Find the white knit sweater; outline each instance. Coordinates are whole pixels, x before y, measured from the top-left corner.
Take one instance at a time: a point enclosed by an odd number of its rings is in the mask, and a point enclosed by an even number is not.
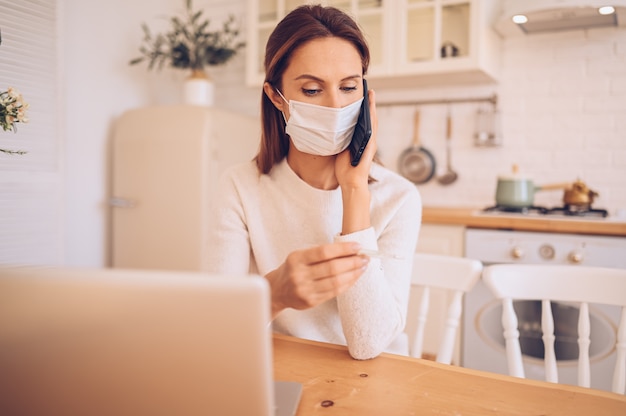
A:
[[[409,352],[403,332],[406,320],[412,263],[421,222],[421,199],[416,187],[406,179],[373,162],[370,175],[376,181],[370,184],[371,196],[370,208],[371,228],[347,235],[340,235],[342,224],[342,204],[341,189],[322,190],[311,187],[294,173],[285,159],[274,167],[268,175],[260,175],[254,162],[238,165],[228,170],[221,178],[216,225],[212,234],[208,267],[210,272],[239,274],[254,273],[265,275],[280,266],[292,251],[335,241],[357,241],[365,248],[400,256],[400,260],[392,258],[371,258],[368,268],[353,287],[336,298],[306,310],[285,309],[273,321],[274,331],[303,338],[346,345],[354,358],[361,359],[373,358],[384,351],[405,354]]]

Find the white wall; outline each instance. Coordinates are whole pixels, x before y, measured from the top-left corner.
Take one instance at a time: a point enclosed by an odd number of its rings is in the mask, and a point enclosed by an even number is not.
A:
[[[518,164],[522,172],[537,184],[572,182],[579,178],[599,194],[593,207],[607,209],[613,214],[626,207],[626,29],[605,28],[583,31],[554,33],[505,39],[502,50],[502,73],[498,84],[491,87],[441,87],[404,91],[379,91],[380,100],[415,100],[437,98],[486,97],[497,92],[502,115],[503,147],[481,148],[472,145],[477,104],[456,104],[451,107],[453,118],[453,167],[459,172],[459,181],[445,188],[434,181],[419,186],[425,204],[432,206],[463,206],[484,207],[493,205],[497,175],[510,173],[513,163]],[[412,132],[412,114],[416,107],[385,107],[380,110],[379,141],[384,162],[394,169],[401,150],[409,145]],[[445,106],[430,105],[420,107],[422,145],[433,151],[442,169],[444,164]],[[536,194],[535,203],[549,207],[562,205],[563,191],[541,191]]]
[[[378,91],[379,101],[487,96],[495,92],[500,97],[505,144],[499,148],[476,148],[472,143],[476,104],[459,104],[452,107],[454,126],[453,165],[461,177],[453,186],[443,187],[434,182],[419,186],[425,205],[485,207],[492,204],[498,174],[507,173],[514,162],[538,184],[573,180],[579,177],[600,194],[595,206],[615,211],[626,206],[626,37],[626,29],[598,29],[594,30],[541,35],[505,40],[502,51],[503,69],[499,85],[468,87],[443,86],[403,91]],[[108,228],[109,144],[114,121],[124,110],[146,105],[179,102],[180,82],[186,74],[166,69],[159,73],[148,72],[144,66],[130,67],[127,62],[135,56],[141,38],[140,23],[145,22],[155,29],[166,24],[158,18],[183,10],[183,0],[114,0],[106,1],[62,0],[65,100],[67,109],[65,138],[67,183],[66,214],[66,264],[100,266],[108,263]],[[260,90],[245,87],[243,53],[223,68],[217,68],[212,74],[217,82],[216,106],[248,114],[258,114]],[[379,144],[382,158],[386,165],[395,169],[399,153],[411,143],[413,107],[380,107]],[[439,163],[443,165],[445,106],[422,106],[422,144],[434,152]],[[195,0],[198,6],[204,5],[216,22],[221,22],[232,11],[245,22],[245,0]],[[537,193],[536,204],[559,205],[562,192]]]

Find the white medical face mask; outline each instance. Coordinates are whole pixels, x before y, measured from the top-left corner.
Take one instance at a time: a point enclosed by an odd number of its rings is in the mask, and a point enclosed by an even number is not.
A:
[[[339,154],[349,146],[358,118],[363,98],[345,107],[339,108],[326,107],[292,100],[287,101],[281,92],[277,90],[281,97],[288,103],[290,117],[287,121],[283,112],[286,123],[286,132],[291,138],[295,146],[299,151],[313,155],[326,156]]]

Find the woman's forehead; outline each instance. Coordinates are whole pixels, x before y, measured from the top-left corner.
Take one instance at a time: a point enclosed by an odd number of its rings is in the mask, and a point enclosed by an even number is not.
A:
[[[304,74],[312,75],[321,79],[341,79],[358,75],[362,75],[362,63],[360,54],[354,45],[350,42],[344,39],[336,37],[326,37],[312,40],[302,45],[293,52],[284,75],[284,80],[293,80]]]

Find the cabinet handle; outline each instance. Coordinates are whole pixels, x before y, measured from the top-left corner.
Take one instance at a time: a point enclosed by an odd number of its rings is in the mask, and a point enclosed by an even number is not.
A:
[[[109,206],[119,208],[133,208],[137,205],[136,204],[134,200],[125,198],[114,197],[109,199]]]

